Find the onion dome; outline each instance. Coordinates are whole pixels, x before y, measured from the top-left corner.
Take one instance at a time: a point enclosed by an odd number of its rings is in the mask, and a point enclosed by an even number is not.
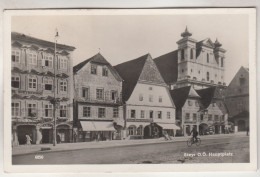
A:
[[[187,26],[186,27],[185,31],[180,35],[183,37],[187,37],[192,36],[192,33],[189,32]]]

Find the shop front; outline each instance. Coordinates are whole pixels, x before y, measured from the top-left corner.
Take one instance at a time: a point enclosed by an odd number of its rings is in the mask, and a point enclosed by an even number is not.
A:
[[[81,128],[79,132],[79,141],[83,142],[98,141],[103,141],[112,140],[115,132],[116,132],[116,130],[112,121],[80,121]]]
[[[179,127],[172,123],[156,123],[157,125],[161,127],[163,131],[164,131],[170,136],[176,136],[176,130],[180,130],[180,127]]]

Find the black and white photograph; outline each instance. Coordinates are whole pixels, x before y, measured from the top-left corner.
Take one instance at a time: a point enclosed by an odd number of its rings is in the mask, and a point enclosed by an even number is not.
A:
[[[255,9],[223,9],[207,9],[123,10],[103,9],[79,10],[37,10],[11,11],[6,17],[9,26],[5,32],[5,80],[4,84],[5,92],[5,151],[9,160],[9,169],[27,166],[29,172],[31,167],[51,166],[68,167],[79,165],[134,165],[139,167],[160,164],[169,168],[185,171],[191,165],[206,164],[204,168],[199,166],[200,170],[212,167],[228,170],[226,164],[239,165],[246,170],[256,167],[256,131],[255,40]]]

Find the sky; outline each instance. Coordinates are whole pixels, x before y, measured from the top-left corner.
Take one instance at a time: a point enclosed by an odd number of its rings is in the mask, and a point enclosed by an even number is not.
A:
[[[236,14],[222,15],[174,15],[85,15],[51,16],[41,15],[35,16],[18,16],[12,17],[11,30],[45,40],[54,41],[55,30],[58,29],[60,37],[58,43],[76,47],[76,49],[73,54],[73,66],[93,56],[99,52],[113,65],[137,58],[148,53],[154,58],[175,50],[178,48],[176,42],[181,39],[181,34],[187,26],[193,38],[199,41],[208,38],[215,42],[216,38],[222,44],[222,48],[227,49],[225,61],[226,65],[225,80],[228,85],[241,66],[248,67],[249,63],[248,31],[248,16]]]

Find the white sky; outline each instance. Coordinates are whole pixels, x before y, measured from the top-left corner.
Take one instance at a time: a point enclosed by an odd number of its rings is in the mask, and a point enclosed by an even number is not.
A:
[[[79,15],[77,16],[19,16],[12,18],[12,31],[23,33],[31,36],[50,41],[54,41],[55,30],[57,27],[60,37],[58,43],[64,44],[76,47],[73,57],[73,66],[82,61],[91,57],[96,54],[100,50],[102,55],[113,65],[115,65],[138,57],[148,53],[154,58],[177,49],[177,41],[182,38],[180,35],[184,30],[187,24],[189,31],[193,33],[192,37],[199,41],[209,37],[214,43],[217,37],[220,43],[222,43],[222,47],[227,50],[226,55],[226,71],[225,75],[227,85],[241,66],[248,67],[249,48],[248,45],[248,15],[161,15],[156,16],[146,15],[132,16],[128,15],[112,16],[95,16]]]

